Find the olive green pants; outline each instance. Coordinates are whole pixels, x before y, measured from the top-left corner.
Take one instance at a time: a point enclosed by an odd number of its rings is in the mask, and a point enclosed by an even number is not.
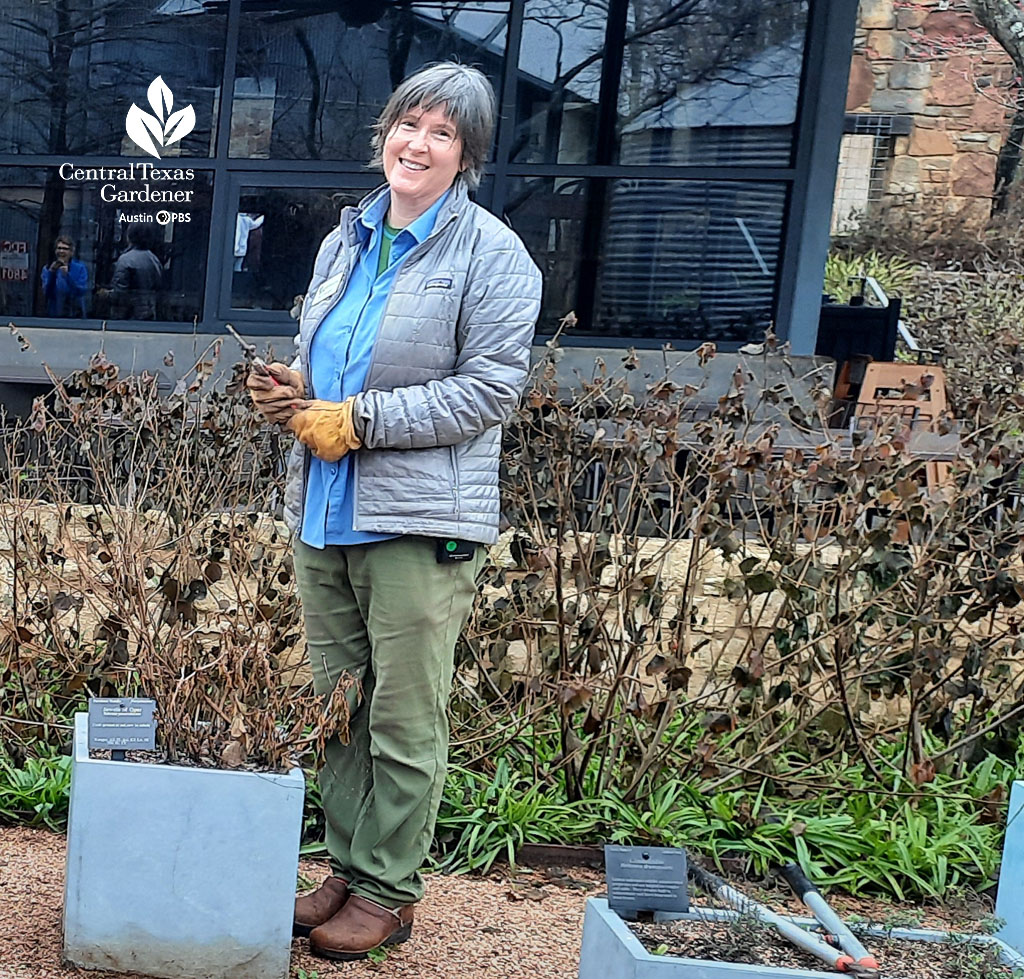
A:
[[[351,891],[389,908],[420,901],[424,889],[419,870],[429,851],[446,774],[448,743],[447,701],[452,680],[455,644],[471,610],[476,591],[475,576],[485,559],[486,547],[478,546],[472,561],[438,564],[433,539],[406,536],[365,545],[327,546],[323,551],[296,541],[295,569],[304,615],[309,656],[316,692],[328,694],[345,671],[362,685],[362,697],[354,688],[350,696],[350,743],[334,739],[328,744],[319,777],[326,823],[326,841],[333,873],[349,882]]]

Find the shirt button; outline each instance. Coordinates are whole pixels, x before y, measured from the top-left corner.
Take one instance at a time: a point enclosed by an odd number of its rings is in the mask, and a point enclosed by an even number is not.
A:
[[[336,476],[338,471],[337,467],[332,466],[329,471],[331,476]]]

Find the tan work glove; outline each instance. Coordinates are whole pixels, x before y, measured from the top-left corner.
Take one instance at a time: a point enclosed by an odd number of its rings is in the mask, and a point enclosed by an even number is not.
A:
[[[315,400],[298,402],[298,410],[292,415],[286,425],[297,437],[301,443],[309,448],[320,459],[326,462],[337,462],[349,451],[360,448],[362,444],[355,432],[352,415],[355,399],[350,398],[342,402]]]
[[[282,363],[277,362],[267,365],[267,370],[280,383],[276,384],[272,379],[251,370],[245,383],[255,406],[268,422],[284,425],[296,411],[295,404],[303,399],[305,393],[301,374]]]

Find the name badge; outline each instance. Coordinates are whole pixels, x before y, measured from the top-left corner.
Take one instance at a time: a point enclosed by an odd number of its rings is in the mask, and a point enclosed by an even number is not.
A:
[[[314,301],[318,302],[333,296],[340,286],[344,273],[339,273],[324,281],[318,289]]]

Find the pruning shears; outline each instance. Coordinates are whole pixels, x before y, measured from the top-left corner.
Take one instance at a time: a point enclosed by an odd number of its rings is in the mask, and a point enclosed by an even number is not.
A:
[[[275,386],[281,386],[281,382],[270,372],[263,358],[256,354],[256,345],[246,341],[230,323],[225,323],[226,330],[234,337],[241,347],[244,355],[254,372],[271,380]]]
[[[822,937],[806,930],[789,919],[779,915],[733,888],[723,879],[690,862],[691,873],[696,882],[711,894],[737,910],[751,915],[771,926],[790,942],[825,962],[835,970],[860,979],[878,979],[879,971],[877,960],[871,955],[831,908],[817,889],[806,877],[798,865],[791,862],[783,867],[782,874],[798,896],[827,930],[834,944]]]

